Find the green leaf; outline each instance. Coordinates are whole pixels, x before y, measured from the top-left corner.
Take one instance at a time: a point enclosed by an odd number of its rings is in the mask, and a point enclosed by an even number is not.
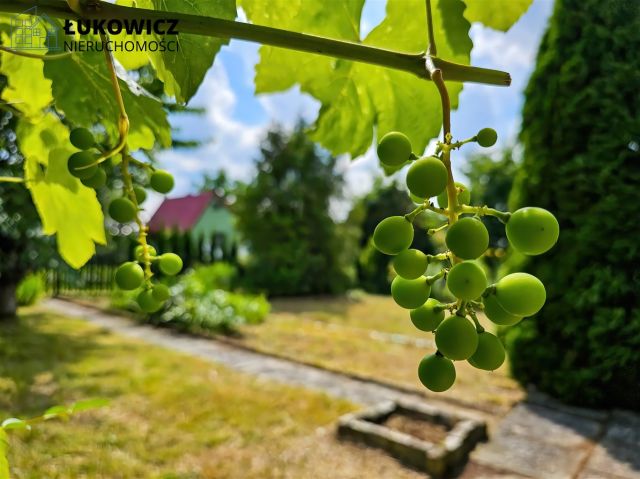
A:
[[[496,30],[506,31],[524,14],[531,4],[533,0],[464,0],[467,6],[464,15],[471,23],[478,22]]]
[[[0,426],[4,430],[27,429],[31,428],[30,427],[27,422],[21,419],[17,418],[9,418],[4,420]]]
[[[369,65],[262,46],[260,63],[256,66],[256,92],[280,91],[299,83],[301,90],[310,94],[321,102],[321,110],[311,135],[334,154],[349,153],[354,157],[362,154],[371,146],[375,127],[379,137],[391,130],[403,131],[410,139],[415,152],[421,154],[430,139],[437,135],[441,127],[441,111],[440,100],[434,85],[409,74]],[[341,8],[322,2],[311,3],[300,0],[293,2],[281,0],[282,5],[265,0],[243,0],[242,5],[253,22],[360,42],[359,27],[362,1],[340,2]],[[423,0],[389,0],[387,4],[387,17],[367,37],[362,43],[409,52],[417,52],[425,49],[427,40],[425,7]],[[442,25],[439,2],[434,2],[434,24],[439,56],[460,63],[469,64],[471,41],[459,41],[450,48]],[[460,84],[448,84],[453,107],[457,106],[457,97],[462,88]],[[463,23],[458,19],[457,30],[466,34]],[[463,7],[457,4],[458,12]]]
[[[438,6],[440,17],[447,42],[454,54],[469,55],[472,48],[473,44],[469,36],[469,31],[471,26],[468,20],[464,17],[463,13],[466,7],[462,0],[439,0]]]
[[[57,234],[58,249],[63,259],[74,268],[82,267],[95,253],[95,243],[106,244],[102,210],[95,191],[82,185],[79,180],[70,175],[67,168],[67,160],[75,150],[70,144],[68,130],[54,114],[49,113],[37,122],[23,121],[18,123],[17,135],[21,151],[25,158],[25,178],[33,199],[42,221],[44,233],[50,235]]]
[[[64,406],[53,406],[45,411],[43,415],[44,419],[47,420],[59,417],[68,417],[71,411],[68,407]]]
[[[152,40],[179,41],[179,51],[148,52],[148,56],[156,71],[159,79],[164,82],[166,94],[176,97],[176,101],[186,103],[194,95],[202,82],[206,73],[213,63],[216,55],[222,46],[228,44],[230,40],[182,33],[178,35],[166,35],[162,36],[150,35],[136,36],[140,40]],[[201,2],[178,0],[138,0],[136,3],[139,8],[144,8],[220,18],[233,20],[236,15],[236,9],[235,0],[222,0]],[[134,58],[130,60],[125,58],[125,66],[142,61],[139,54],[134,53]],[[126,5],[132,4],[131,0],[117,2]],[[121,59],[133,54],[125,53],[117,57]]]
[[[72,405],[69,409],[72,413],[75,413],[91,409],[99,408],[107,406],[111,402],[107,399],[103,398],[95,398],[91,399],[79,401]]]
[[[75,54],[65,59],[45,62],[44,75],[52,81],[53,95],[56,109],[65,115],[73,125],[89,127],[96,124],[104,125],[113,145],[117,144],[119,111],[112,87],[108,71],[103,54],[85,52],[81,54]],[[121,79],[120,84],[126,109],[130,123],[128,146],[131,151],[153,148],[156,142],[163,146],[169,146],[171,141],[169,125],[162,104],[129,79],[125,82]]]

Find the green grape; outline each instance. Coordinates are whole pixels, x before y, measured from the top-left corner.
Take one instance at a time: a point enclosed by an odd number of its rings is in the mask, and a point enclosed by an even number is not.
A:
[[[559,236],[559,225],[557,220],[553,214],[544,209],[536,207],[525,207],[514,212],[510,217],[506,225],[506,235],[511,245],[518,251],[527,255],[538,255],[544,253],[553,247],[557,241]]]
[[[134,251],[134,255],[137,261],[142,263],[144,260],[143,250],[143,246],[141,245],[137,245]],[[156,257],[157,253],[156,249],[152,246],[151,245],[147,245],[148,253],[151,258]]]
[[[413,241],[414,231],[412,223],[401,216],[391,216],[381,221],[375,228],[373,236],[373,242],[376,248],[383,253],[390,255],[395,255],[408,248]]]
[[[435,299],[429,298],[423,305],[410,311],[410,317],[412,322],[417,329],[428,332],[433,331],[437,328],[444,318],[445,314],[444,309],[441,308],[442,305]]]
[[[136,185],[133,186],[133,191],[136,198],[137,204],[139,205],[141,204],[146,200],[147,196],[146,190],[143,187]]]
[[[93,175],[89,178],[81,179],[82,184],[90,188],[97,189],[104,187],[106,184],[107,178],[107,174],[103,169],[98,167]]]
[[[169,299],[170,295],[169,288],[165,285],[161,283],[153,285],[152,291],[152,295],[155,300],[162,303]]]
[[[414,162],[407,172],[406,181],[407,186],[410,192],[414,195],[421,198],[428,198],[439,195],[446,187],[448,179],[447,169],[441,160],[435,157],[425,157]]]
[[[395,270],[398,275],[406,279],[417,279],[425,273],[428,265],[428,257],[422,252],[415,249],[407,249],[401,252],[393,259],[393,265]]]
[[[383,136],[378,145],[377,149],[377,153],[381,163],[390,167],[399,166],[410,160],[412,153],[412,146],[407,136],[399,132],[389,132]]]
[[[470,301],[479,297],[485,291],[487,284],[487,279],[484,271],[475,261],[464,261],[453,266],[447,276],[446,284],[452,294],[456,297],[463,300]]]
[[[164,194],[169,193],[173,189],[174,185],[174,179],[172,175],[168,172],[164,170],[157,170],[153,172],[150,178],[150,185],[152,189],[160,193]]]
[[[397,275],[392,282],[391,287],[391,293],[393,298],[398,305],[406,309],[415,309],[424,304],[429,297],[431,288],[427,282],[425,277],[411,280],[405,279]]]
[[[426,198],[422,198],[415,195],[411,193],[409,193],[409,196],[413,203],[418,204],[418,205],[423,204],[426,200]]]
[[[497,301],[504,310],[514,315],[523,316],[530,316],[536,314],[543,306],[546,300],[546,293],[544,285],[539,279],[532,275],[525,273],[514,273],[506,276],[497,282],[495,293]]]
[[[478,343],[476,351],[474,353],[468,360],[471,365],[479,369],[491,371],[498,369],[503,363],[506,357],[505,350],[499,338],[492,334],[485,331],[478,334]]]
[[[424,357],[419,364],[418,371],[418,376],[422,384],[428,389],[434,392],[442,392],[447,390],[454,384],[456,377],[456,372],[453,362],[446,358],[436,354],[432,354]]]
[[[458,315],[454,315],[444,320],[437,328],[435,334],[435,340],[438,350],[446,357],[452,360],[465,360],[472,356],[476,350],[478,343],[478,334],[474,325],[467,319]]]
[[[457,195],[457,201],[459,205],[466,205],[470,204],[471,195],[469,190],[467,186],[459,182],[455,182],[455,185],[458,190]],[[440,208],[448,208],[448,200],[447,191],[445,187],[445,190],[438,195],[437,198],[438,204]]]
[[[96,157],[94,153],[86,151],[82,151],[72,154],[70,157],[67,165],[69,173],[73,176],[80,179],[87,179],[93,176],[99,167],[95,164]]]
[[[446,236],[446,244],[453,254],[463,259],[475,259],[481,256],[486,250],[489,244],[489,235],[487,229],[481,221],[473,217],[464,217],[449,227]]]
[[[507,312],[497,301],[495,294],[491,294],[483,298],[484,312],[488,319],[497,325],[506,326],[511,326],[516,324],[522,320],[522,316],[513,315]]]
[[[129,199],[125,198],[117,198],[112,200],[108,207],[109,215],[116,221],[120,223],[127,223],[131,221],[135,218],[136,214],[136,207]]]
[[[152,290],[146,289],[139,293],[136,300],[141,310],[147,313],[154,313],[158,311],[162,308],[163,304],[162,302],[156,300],[152,294]]]
[[[144,271],[136,262],[125,262],[116,270],[115,277],[115,281],[118,287],[123,290],[133,290],[139,287],[142,283],[144,279]]]
[[[73,146],[81,150],[87,150],[95,146],[95,139],[92,133],[88,129],[84,128],[74,128],[70,133],[70,140]]]
[[[173,253],[163,253],[159,258],[159,267],[162,272],[167,275],[172,276],[177,274],[181,271],[183,266],[183,262],[181,258],[177,255]]]
[[[497,133],[494,129],[490,128],[483,128],[478,132],[476,136],[476,140],[479,145],[483,147],[491,147],[496,143],[497,139]]]

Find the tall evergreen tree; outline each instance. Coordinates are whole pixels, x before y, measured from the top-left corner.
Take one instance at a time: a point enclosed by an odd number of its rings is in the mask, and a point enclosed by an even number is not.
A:
[[[640,408],[640,213],[640,153],[640,2],[633,0],[557,0],[554,13],[539,50],[536,69],[526,91],[521,137],[525,149],[524,162],[512,193],[512,206],[533,205],[547,208],[557,216],[561,226],[560,241],[544,257],[528,259],[527,268],[547,285],[548,303],[538,315],[524,321],[507,335],[514,374],[524,383],[534,383],[541,389],[569,402],[593,406]]]

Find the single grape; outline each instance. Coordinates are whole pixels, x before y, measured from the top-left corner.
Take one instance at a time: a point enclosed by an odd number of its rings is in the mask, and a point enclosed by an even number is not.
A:
[[[543,208],[533,207],[525,207],[514,212],[510,217],[506,225],[506,235],[511,245],[518,251],[527,255],[538,255],[544,253],[553,247],[557,241],[559,236],[559,225],[557,220],[553,214]]]
[[[459,205],[466,205],[470,204],[471,197],[470,192],[467,186],[459,182],[455,182],[456,189],[458,190],[457,195],[457,201]],[[447,189],[440,193],[437,197],[438,204],[440,208],[448,208],[448,202]]]
[[[496,143],[497,139],[497,133],[494,129],[490,128],[483,128],[478,132],[476,136],[476,140],[479,145],[483,147],[491,147]]]
[[[431,289],[425,277],[411,280],[405,279],[397,275],[392,282],[391,287],[391,293],[393,298],[398,305],[406,309],[413,309],[417,308],[425,303],[429,297]]]
[[[167,275],[172,276],[177,274],[181,271],[183,266],[183,262],[181,258],[177,255],[173,253],[163,253],[159,258],[159,267],[162,272]]]
[[[147,196],[146,190],[142,187],[134,184],[133,188],[134,194],[136,198],[137,204],[140,205],[141,204],[146,200]]]
[[[525,273],[514,273],[506,276],[498,281],[496,285],[495,295],[498,302],[503,309],[509,313],[520,316],[530,316],[536,314],[543,306],[546,300],[546,293],[544,285],[539,279],[532,275]]]
[[[446,236],[446,244],[453,254],[463,259],[475,259],[481,256],[486,250],[489,244],[489,235],[487,229],[481,221],[473,217],[466,217],[459,220],[449,227]]]
[[[422,252],[415,249],[406,249],[398,254],[393,261],[393,265],[395,270],[398,275],[406,279],[417,279],[425,273],[428,265],[428,257]]]
[[[163,307],[163,303],[155,299],[152,293],[152,290],[146,289],[139,293],[136,300],[141,310],[147,313],[154,313],[158,311]]]
[[[498,369],[503,364],[506,356],[504,347],[499,338],[492,334],[485,331],[478,334],[478,343],[476,351],[474,353],[468,360],[471,365],[479,369],[491,371]]]
[[[129,199],[125,198],[117,198],[112,200],[108,207],[109,215],[116,221],[120,223],[127,223],[131,221],[135,218],[136,214],[136,207]]]
[[[144,261],[143,250],[143,246],[141,245],[137,245],[134,251],[134,255],[137,261],[142,263]],[[151,245],[147,245],[148,253],[151,258],[156,257],[157,253],[156,249]]]
[[[447,169],[441,160],[435,157],[425,157],[414,162],[407,172],[406,181],[407,186],[410,192],[414,195],[421,198],[428,198],[439,195],[446,187],[448,179]]]
[[[463,300],[470,301],[479,297],[485,291],[487,284],[487,279],[484,271],[475,261],[464,261],[453,266],[447,276],[446,284],[452,294],[456,297]]]
[[[435,332],[435,340],[438,350],[446,357],[452,360],[465,360],[472,356],[476,350],[478,343],[478,334],[474,325],[467,319],[458,315],[454,315],[444,320],[438,327]]]
[[[428,389],[434,392],[442,392],[447,390],[454,384],[456,377],[456,372],[453,362],[441,355],[433,354],[424,357],[419,364],[418,371],[418,376],[422,384]]]
[[[142,283],[144,279],[144,271],[136,262],[125,262],[116,270],[115,277],[115,281],[118,287],[123,290],[133,290],[139,287]]]
[[[152,295],[154,299],[158,302],[164,302],[169,299],[170,295],[169,288],[165,285],[161,283],[153,285],[152,291]]]
[[[407,136],[399,132],[389,132],[383,136],[378,145],[377,150],[378,156],[382,164],[392,167],[401,165],[411,159],[412,151],[412,147],[410,141]]]
[[[483,298],[484,312],[488,319],[497,325],[506,326],[511,326],[516,324],[522,320],[522,316],[513,315],[507,312],[498,302],[495,294],[491,294]]]
[[[91,148],[95,145],[95,139],[92,133],[88,129],[84,128],[74,128],[70,133],[70,140],[72,145],[81,150],[87,150]]]
[[[98,167],[93,175],[89,178],[81,179],[82,184],[90,188],[97,189],[104,187],[106,184],[107,178],[107,174],[103,169]]]
[[[72,154],[69,158],[67,165],[69,173],[73,176],[80,179],[87,179],[93,176],[99,168],[95,163],[96,157],[94,153],[87,151],[82,151]]]
[[[160,193],[164,194],[169,193],[173,189],[174,185],[174,179],[172,175],[168,172],[164,170],[157,170],[153,172],[150,178],[150,185],[152,189]]]
[[[444,318],[445,314],[441,304],[435,299],[429,298],[423,305],[410,311],[410,317],[412,322],[417,329],[428,332],[433,331],[437,328]]]
[[[401,216],[391,216],[381,221],[375,228],[373,236],[373,242],[376,248],[383,253],[390,255],[395,255],[408,248],[412,244],[414,233],[413,226],[411,222]]]

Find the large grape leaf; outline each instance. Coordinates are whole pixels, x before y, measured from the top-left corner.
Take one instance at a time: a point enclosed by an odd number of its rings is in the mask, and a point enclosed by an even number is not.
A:
[[[533,0],[464,0],[467,6],[464,15],[470,22],[479,22],[490,28],[502,31],[506,31],[524,14],[531,4]]]
[[[263,46],[261,50],[261,59],[256,68],[256,91],[261,93],[283,90],[299,82],[301,90],[310,94],[322,103],[320,113],[312,134],[314,138],[335,154],[348,153],[355,157],[364,153],[371,145],[375,127],[379,136],[391,130],[399,130],[410,136],[415,152],[422,152],[429,139],[437,135],[441,127],[441,109],[439,96],[433,84],[409,74],[360,63],[335,59]],[[282,5],[266,0],[242,0],[242,5],[252,22],[359,42],[360,38],[360,18],[363,2],[359,0],[341,2],[338,9],[335,4],[280,0]],[[387,17],[363,41],[363,43],[408,52],[420,52],[426,48],[427,39],[425,6],[423,0],[389,0],[387,4]],[[439,56],[468,65],[471,46],[471,41],[459,40],[452,50],[446,38],[439,9],[434,7],[434,24]],[[454,108],[462,87],[459,83],[448,86]],[[462,6],[457,9],[461,17]]]
[[[207,71],[211,66],[222,45],[228,44],[229,40],[183,33],[176,36],[172,35],[160,36],[142,34],[136,37],[141,40],[156,40],[179,41],[179,51],[147,52],[148,58],[155,68],[158,78],[164,82],[166,94],[175,97],[177,101],[186,103],[195,93],[202,82]],[[134,4],[138,7],[158,10],[229,19],[234,19],[236,15],[236,9],[235,0],[198,1],[190,0],[119,0],[118,4],[129,5]],[[122,53],[117,58],[128,68],[140,66],[144,61],[139,53]]]
[[[88,126],[99,124],[105,128],[113,144],[117,143],[119,110],[112,90],[111,81],[103,54],[84,52],[61,60],[46,62],[44,70],[46,77],[52,80],[52,86],[55,108],[62,113],[76,126]],[[147,94],[133,82],[120,80],[120,84],[127,113],[129,117],[130,125],[128,144],[130,150],[151,149],[157,141],[161,146],[169,146],[171,141],[169,124],[167,120],[167,115],[159,101]]]

